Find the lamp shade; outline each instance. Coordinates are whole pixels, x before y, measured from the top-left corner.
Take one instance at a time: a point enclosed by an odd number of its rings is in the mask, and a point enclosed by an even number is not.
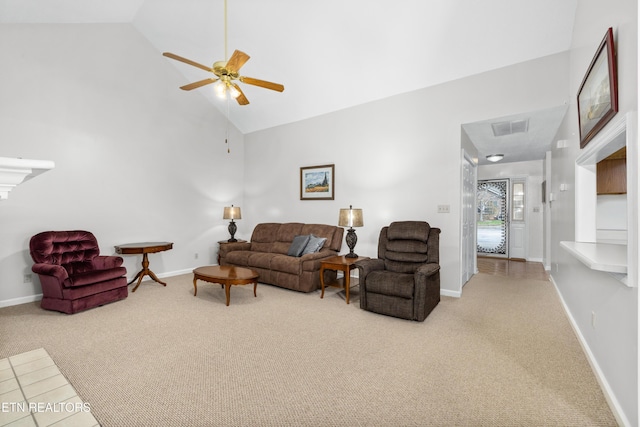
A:
[[[346,227],[359,227],[363,226],[363,214],[362,209],[353,209],[351,206],[347,209],[340,209],[339,218],[339,226]]]
[[[232,220],[236,219],[241,219],[241,208],[239,207],[234,207],[233,205],[230,207],[224,207],[223,219],[228,219]]]

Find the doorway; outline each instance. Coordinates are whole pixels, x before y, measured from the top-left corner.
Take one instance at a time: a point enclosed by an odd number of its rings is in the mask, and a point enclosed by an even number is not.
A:
[[[509,257],[509,205],[510,179],[496,179],[494,180],[479,180],[477,187],[477,255],[482,256]]]
[[[473,160],[463,149],[462,190],[462,225],[461,229],[462,241],[461,250],[462,272],[461,282],[463,287],[467,282],[476,272],[476,217],[475,213],[476,187],[477,171]]]

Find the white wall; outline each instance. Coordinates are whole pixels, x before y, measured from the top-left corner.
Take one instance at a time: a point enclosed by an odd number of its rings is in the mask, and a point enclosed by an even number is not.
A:
[[[580,153],[578,131],[577,111],[575,97],[585,73],[608,27],[613,27],[617,54],[620,114],[637,111],[638,7],[636,0],[613,0],[607,3],[596,0],[585,0],[578,3],[572,44],[568,94],[574,97],[557,139],[569,139],[569,147],[561,149],[554,147],[552,155],[550,191],[558,196],[551,206],[551,273],[573,321],[603,379],[605,390],[609,391],[615,406],[621,417],[620,422],[633,426],[638,426],[638,288],[628,288],[605,273],[591,270],[559,247],[559,241],[574,241],[575,205],[575,185],[570,185],[568,191],[559,192],[559,184],[575,182],[575,161]],[[637,171],[638,159],[628,158],[627,168]],[[596,323],[592,326],[592,314],[595,313]]]
[[[425,220],[442,230],[440,241],[441,285],[444,294],[460,295],[460,224],[461,124],[562,104],[566,99],[566,73],[568,61],[566,54],[558,54],[429,88],[362,105],[295,123],[245,135],[245,209],[241,230],[247,238],[256,223],[268,221],[295,221],[337,224],[339,209],[351,205],[364,210],[364,227],[357,229],[358,241],[356,253],[373,257],[377,256],[377,242],[380,228],[396,220]],[[299,196],[299,167],[335,163],[335,201],[300,201]],[[437,205],[450,205],[450,214],[437,213]]]
[[[227,225],[222,219],[223,206],[230,204],[242,205],[244,143],[242,135],[231,128],[231,154],[227,154],[224,142],[225,121],[218,111],[195,92],[186,93],[177,88],[185,82],[173,66],[128,24],[102,25],[0,25],[0,100],[0,156],[54,160],[56,168],[16,187],[0,205],[0,305],[28,301],[41,292],[37,277],[33,283],[23,283],[23,275],[30,273],[32,262],[28,250],[29,237],[42,230],[86,229],[95,233],[103,254],[114,254],[114,245],[140,241],[173,241],[174,250],[150,255],[151,269],[158,274],[191,269],[195,266],[215,262],[218,240],[228,238]],[[140,269],[140,256],[124,256],[130,278]]]
[[[541,190],[541,186],[543,179],[543,160],[503,163],[489,165],[478,165],[478,180],[513,178],[519,178],[526,177],[527,181],[525,198],[527,233],[527,249],[526,256],[528,261],[543,262],[543,208]]]

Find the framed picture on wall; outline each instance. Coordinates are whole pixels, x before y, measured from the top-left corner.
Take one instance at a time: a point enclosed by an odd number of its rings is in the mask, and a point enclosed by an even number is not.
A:
[[[334,200],[334,164],[327,165],[300,167],[300,200]]]
[[[580,147],[584,148],[588,143],[611,119],[618,112],[618,99],[616,58],[614,45],[613,30],[609,28],[596,53],[584,77],[577,96],[580,139]]]

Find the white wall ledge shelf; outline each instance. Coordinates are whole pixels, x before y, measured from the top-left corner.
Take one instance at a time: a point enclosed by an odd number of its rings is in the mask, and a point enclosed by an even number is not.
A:
[[[49,170],[55,168],[54,161],[3,157],[0,157],[0,200],[4,200],[8,198],[10,191],[23,182]]]
[[[604,243],[561,241],[559,245],[584,264],[590,269],[609,273],[615,278],[627,286],[629,286],[627,279],[627,274],[628,270],[627,263],[627,246],[618,244]]]

